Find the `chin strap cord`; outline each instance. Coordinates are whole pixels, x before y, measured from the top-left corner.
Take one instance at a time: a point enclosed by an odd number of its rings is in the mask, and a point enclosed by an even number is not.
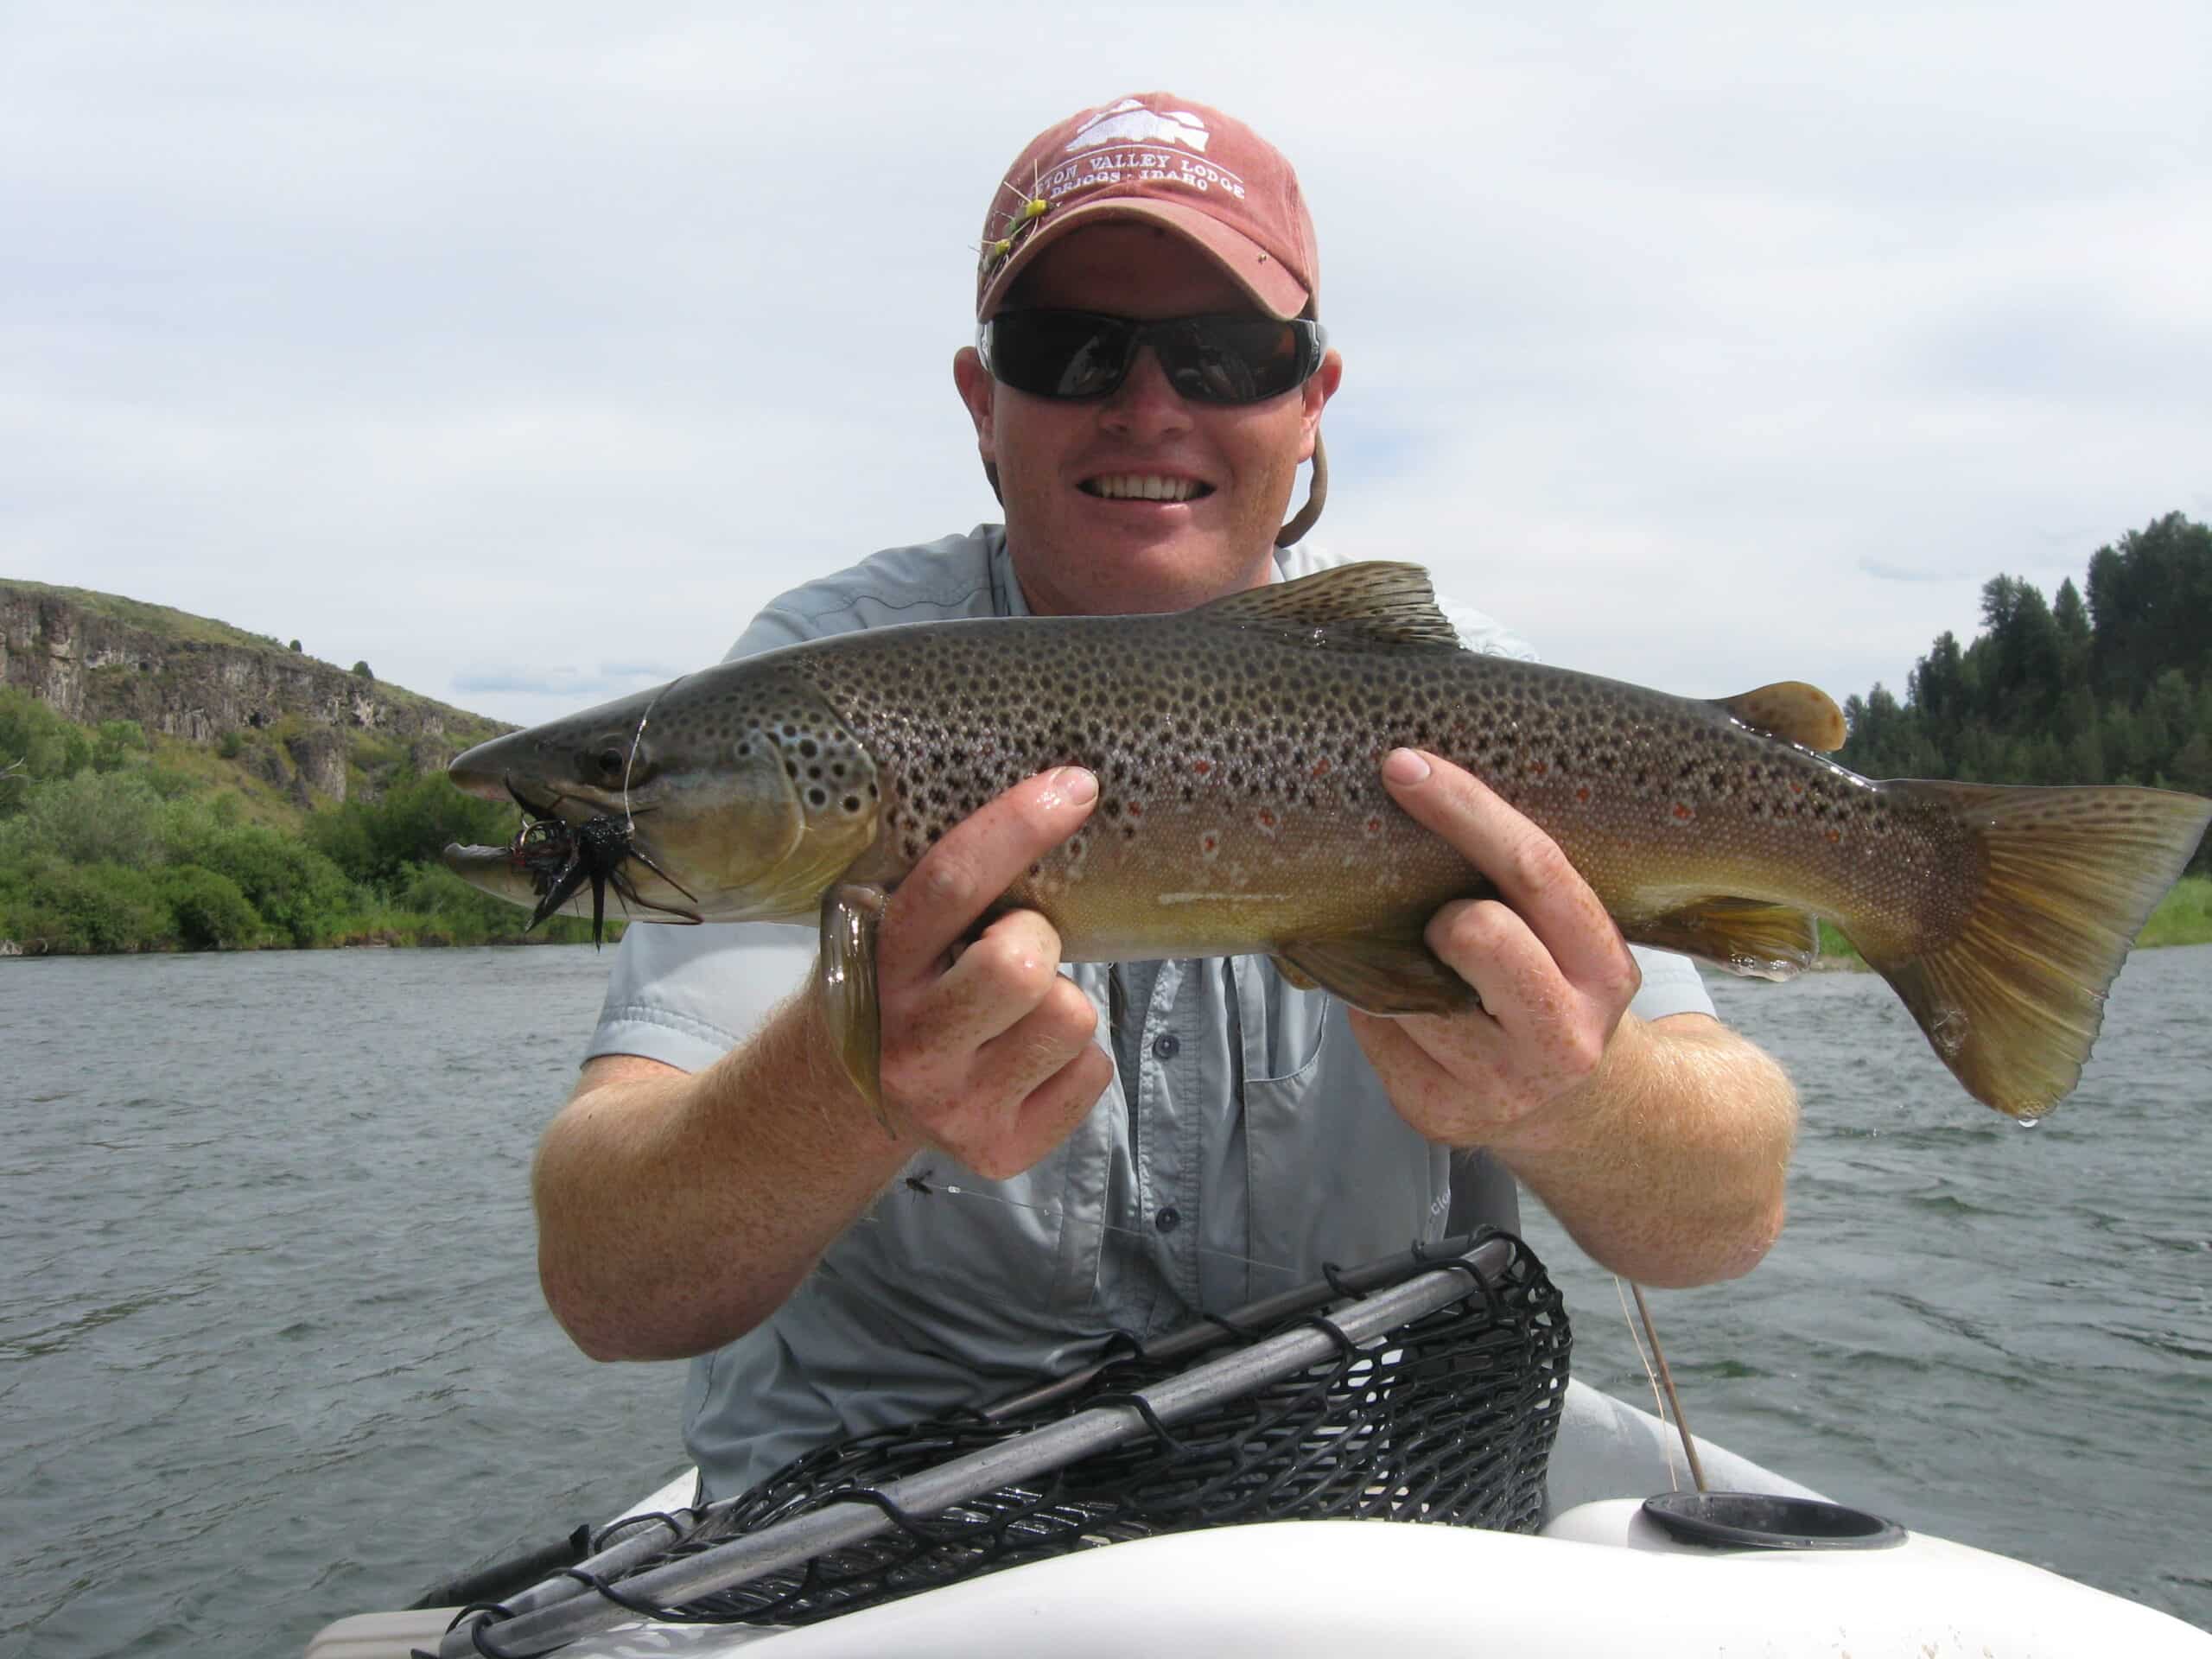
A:
[[[1326,499],[1328,476],[1327,464],[1322,438],[1317,430],[1312,464],[1312,479],[1307,502],[1279,531],[1275,538],[1275,546],[1288,547],[1303,537],[1318,520]]]

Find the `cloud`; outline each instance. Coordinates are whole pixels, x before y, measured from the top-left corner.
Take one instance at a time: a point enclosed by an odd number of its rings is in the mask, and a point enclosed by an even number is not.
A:
[[[451,684],[457,693],[476,696],[518,695],[574,699],[619,696],[652,684],[671,679],[679,672],[658,664],[601,665],[590,673],[567,665],[545,668],[498,664],[461,668],[452,675]]]
[[[1913,583],[1951,583],[1986,579],[1986,575],[1977,572],[1910,568],[1869,557],[1862,557],[1858,562],[1858,569],[1879,581]]]
[[[2118,0],[2090,30],[2055,2],[1987,11],[1879,3],[1840,14],[1716,1],[1684,12],[1569,3],[1530,22],[1489,10],[1383,4],[1256,38],[1243,6],[1133,2],[1106,16],[985,7],[962,27],[836,5],[728,19],[551,4],[321,10],[90,3],[11,21],[9,96],[0,102],[0,573],[122,592],[232,620],[509,719],[537,719],[719,659],[760,604],[810,575],[996,516],[948,369],[967,329],[983,201],[1027,134],[1077,107],[1156,84],[1243,113],[1295,157],[1322,234],[1324,312],[1348,370],[1326,423],[1335,475],[1319,546],[1427,563],[1453,597],[1498,614],[1558,659],[1685,690],[1802,675],[1846,692],[1904,672],[1938,632],[1974,625],[1974,583],[2006,569],[2054,587],[2099,545],[2177,505],[2204,514],[2212,329],[2212,143],[2201,115],[2202,6]]]

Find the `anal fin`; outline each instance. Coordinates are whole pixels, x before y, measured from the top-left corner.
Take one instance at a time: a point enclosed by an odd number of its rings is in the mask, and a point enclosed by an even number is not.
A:
[[[1355,1007],[1376,1014],[1450,1014],[1481,1006],[1474,989],[1432,952],[1416,932],[1404,937],[1377,934],[1340,935],[1282,944],[1274,952],[1277,962]]]
[[[1759,900],[1716,896],[1647,921],[1623,925],[1624,937],[1632,943],[1674,951],[1707,962],[1735,974],[1777,981],[1789,979],[1812,964],[1819,954],[1818,930],[1812,918],[1801,910]]]
[[[880,1020],[876,978],[876,936],[887,895],[878,887],[843,883],[829,890],[822,903],[817,992],[833,1046],[843,1070],[876,1115],[887,1135],[893,1132],[882,1103],[880,1078]]]

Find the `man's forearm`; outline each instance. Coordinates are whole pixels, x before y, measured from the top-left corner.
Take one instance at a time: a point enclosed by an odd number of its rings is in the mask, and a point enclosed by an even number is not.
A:
[[[779,1306],[834,1239],[898,1173],[913,1143],[889,1138],[830,1057],[811,997],[798,996],[780,1007],[756,1036],[695,1075],[640,1065],[603,1082],[588,1076],[543,1136],[534,1173],[541,1278],[550,1306],[580,1347],[595,1358],[669,1359],[703,1352],[743,1334]]]
[[[1545,1204],[1592,1257],[1617,1272],[1654,1286],[1684,1286],[1738,1275],[1756,1266],[1781,1230],[1785,1171],[1797,1123],[1794,1090],[1778,1066],[1759,1049],[1713,1020],[1685,1014],[1649,1024],[1624,1017],[1599,1069],[1573,1096],[1527,1127],[1527,1134],[1491,1149]]]

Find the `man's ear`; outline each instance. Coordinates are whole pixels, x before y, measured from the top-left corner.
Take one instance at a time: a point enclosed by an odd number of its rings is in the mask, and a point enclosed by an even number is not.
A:
[[[1333,349],[1327,350],[1318,370],[1302,386],[1304,426],[1300,458],[1301,461],[1312,460],[1318,436],[1322,412],[1327,401],[1335,394],[1341,382],[1343,365],[1340,353]]]
[[[994,407],[995,383],[974,346],[964,346],[956,353],[953,367],[956,387],[976,430],[979,452],[987,467],[995,467]]]

